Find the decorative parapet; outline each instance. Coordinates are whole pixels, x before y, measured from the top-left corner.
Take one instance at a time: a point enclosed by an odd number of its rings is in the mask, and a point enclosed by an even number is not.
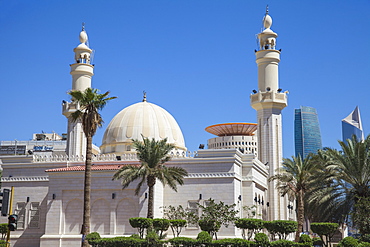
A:
[[[84,156],[72,155],[73,156],[61,155],[46,156],[40,155],[33,155],[33,162],[36,163],[41,163],[74,162],[82,162],[86,161]],[[189,151],[186,152],[182,150],[174,150],[176,151],[171,151],[170,155],[172,159],[189,158],[193,158],[197,156],[197,151],[193,152]],[[94,155],[92,159],[93,163],[95,161],[118,161],[117,157],[119,157],[115,154],[103,154],[101,155]],[[137,154],[135,153],[131,153],[127,154],[123,154],[119,155],[121,161],[137,161],[138,159]]]
[[[191,173],[186,176],[186,178],[224,178],[229,177],[227,178],[234,177],[240,179],[240,175],[235,173],[236,172],[226,172],[222,173]]]
[[[36,182],[45,181],[49,181],[49,177],[47,176],[31,176],[25,177],[21,176],[23,177],[3,177],[1,178],[1,182]]]

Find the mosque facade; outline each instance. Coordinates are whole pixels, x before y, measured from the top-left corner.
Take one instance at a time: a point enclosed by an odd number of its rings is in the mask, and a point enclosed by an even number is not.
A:
[[[240,217],[246,217],[244,206],[255,206],[258,217],[265,220],[294,219],[294,215],[287,206],[293,204],[293,200],[280,196],[273,182],[268,182],[269,176],[274,175],[276,168],[281,166],[282,154],[281,111],[287,104],[287,95],[278,86],[278,65],[280,61],[280,51],[276,50],[276,42],[277,34],[271,30],[272,20],[267,12],[263,19],[265,29],[257,36],[261,47],[255,52],[258,69],[258,87],[250,97],[251,105],[257,112],[257,124],[249,123],[228,123],[209,126],[205,129],[216,136],[208,141],[208,148],[192,152],[187,151],[181,130],[174,117],[161,107],[148,101],[145,95],[143,100],[124,109],[113,118],[105,131],[100,151],[95,147],[96,154],[93,159],[91,194],[91,232],[96,231],[103,237],[126,236],[136,233],[129,223],[130,217],[146,217],[148,194],[147,188],[143,186],[137,197],[134,192],[138,182],[134,182],[127,188],[122,190],[120,181],[112,180],[112,175],[124,165],[139,164],[132,141],[144,137],[159,140],[166,138],[176,147],[170,154],[172,158],[166,165],[182,167],[189,173],[184,179],[184,186],[179,186],[177,192],[157,182],[154,189],[154,218],[163,218],[163,207],[181,205],[201,215],[198,204],[205,205],[210,198],[230,204],[235,204]],[[27,151],[28,147],[18,154],[15,146],[15,155],[6,152],[0,158],[3,171],[2,188],[14,187],[12,212],[19,216],[18,229],[10,234],[12,246],[80,246],[83,209],[84,157],[86,143],[80,122],[74,123],[70,115],[80,107],[76,103],[64,101],[62,107],[62,112],[68,122],[67,137],[57,141],[65,145],[65,153],[54,153],[50,149],[48,154]],[[83,29],[80,35],[80,44],[75,49],[75,63],[71,64],[72,90],[84,90],[90,86],[95,67],[89,63],[92,50],[86,45],[88,37]],[[234,237],[241,237],[241,231],[233,226],[221,228],[218,234],[219,238]],[[182,231],[181,236],[195,237],[201,230],[196,226],[188,226]],[[35,145],[41,145],[35,140]],[[7,221],[2,217],[2,222]]]

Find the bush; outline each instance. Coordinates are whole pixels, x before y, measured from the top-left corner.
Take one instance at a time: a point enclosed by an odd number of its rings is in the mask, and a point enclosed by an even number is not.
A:
[[[322,241],[320,237],[314,237],[313,239],[312,237],[313,245],[316,246],[322,246],[323,242],[322,244]]]
[[[172,246],[177,247],[181,246],[186,247],[191,247],[196,246],[196,240],[192,239],[193,238],[181,237],[176,237],[169,240]]]
[[[253,233],[257,233],[258,232],[262,229],[264,228],[264,221],[260,220],[262,219],[244,218],[242,218],[235,221],[235,226],[243,230],[243,238],[245,238],[245,230],[248,230],[247,234],[248,240],[252,238]]]
[[[113,238],[102,238],[98,240],[94,240],[96,241],[96,244],[92,246],[97,247],[120,247],[124,246],[137,247],[142,247],[147,246],[146,241],[142,239],[138,239],[129,237],[117,237]]]
[[[153,225],[152,224],[153,219],[148,218],[136,217],[134,218],[130,218],[129,221],[130,225],[134,228],[137,228],[141,239],[142,238],[144,237],[144,230],[149,228]]]
[[[366,242],[370,243],[370,234],[363,234],[362,236],[361,234],[360,241],[365,242]]]
[[[217,247],[253,247],[254,245],[254,243],[255,242],[242,239],[236,238],[230,239],[232,238],[228,238],[220,240],[215,240],[212,242],[212,246]]]
[[[298,245],[298,244],[292,241],[287,240],[283,239],[279,239],[281,240],[274,241],[270,243],[271,247],[297,247]]]
[[[100,240],[101,238],[99,233],[97,232],[91,232],[93,233],[88,233],[90,234],[86,235],[86,239],[90,245],[95,246],[96,246],[97,242],[97,240]]]
[[[209,233],[205,231],[202,231],[198,234],[197,238],[197,242],[200,244],[208,244],[212,242],[212,238]]]
[[[279,237],[279,239],[286,239],[286,238],[289,234],[297,231],[297,223],[296,221],[282,220],[275,220],[273,221],[265,221],[264,224],[265,228],[269,231],[269,233],[273,235],[277,234]]]
[[[368,242],[363,242],[359,243],[358,247],[370,247],[370,243]]]
[[[257,233],[254,238],[257,245],[263,247],[270,246],[270,243],[268,238],[266,234],[262,233]]]
[[[163,235],[163,232],[167,231],[170,225],[170,221],[167,219],[160,219],[156,218],[158,219],[153,219],[152,223],[154,228],[157,233],[159,233],[159,238],[161,239],[165,237],[165,235]]]
[[[313,241],[310,236],[306,234],[303,234],[300,236],[299,243],[306,243],[310,245],[313,245]]]
[[[338,247],[357,247],[359,243],[358,244],[358,240],[353,238],[354,237],[346,237],[344,238],[339,242]]]
[[[7,247],[7,242],[4,240],[0,240],[0,247]]]
[[[182,228],[186,226],[187,222],[186,220],[180,219],[173,219],[175,220],[170,220],[170,226],[173,233],[174,237],[179,237],[180,234],[182,230]]]
[[[1,240],[4,240],[7,234],[8,229],[8,225],[7,223],[4,223],[0,224],[0,230],[1,236]]]

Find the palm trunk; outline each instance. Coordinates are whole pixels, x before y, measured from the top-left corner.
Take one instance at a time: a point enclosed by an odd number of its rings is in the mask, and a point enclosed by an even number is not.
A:
[[[149,175],[147,178],[147,184],[149,188],[148,203],[147,219],[148,218],[149,218],[153,219],[154,215],[154,187],[156,180],[157,179],[153,176]]]
[[[296,232],[295,241],[295,242],[299,242],[300,234],[303,230],[304,218],[304,205],[303,196],[303,192],[301,189],[298,193],[297,198],[297,217],[298,227]]]
[[[91,216],[90,207],[91,182],[91,176],[92,154],[92,136],[87,134],[86,138],[87,142],[86,149],[85,173],[84,190],[84,204],[83,219],[83,223],[81,232],[83,236],[82,236],[84,240],[81,245],[83,247],[88,247],[91,245],[89,245],[87,240],[85,240],[86,235],[90,233],[90,220]]]

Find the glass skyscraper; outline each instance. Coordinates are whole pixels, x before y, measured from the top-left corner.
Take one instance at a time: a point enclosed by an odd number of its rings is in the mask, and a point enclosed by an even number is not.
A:
[[[351,112],[347,117],[342,120],[342,139],[344,142],[348,139],[352,139],[352,135],[356,135],[357,139],[360,140],[364,140],[364,136],[360,114],[360,112],[358,106],[357,106],[354,111]]]
[[[294,129],[295,143],[295,155],[298,156],[298,153],[303,159],[310,153],[317,153],[318,149],[321,149],[322,147],[321,135],[319,123],[318,116],[315,108],[305,106],[301,106],[299,109],[295,109]]]

